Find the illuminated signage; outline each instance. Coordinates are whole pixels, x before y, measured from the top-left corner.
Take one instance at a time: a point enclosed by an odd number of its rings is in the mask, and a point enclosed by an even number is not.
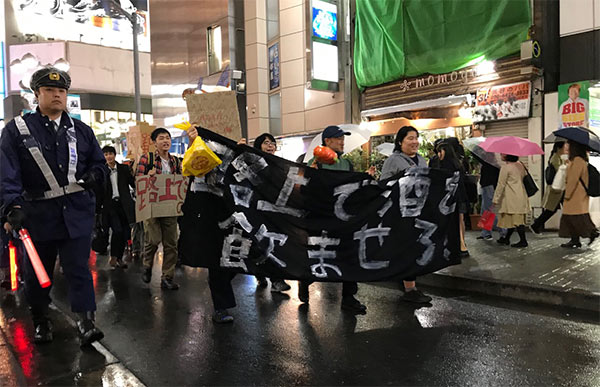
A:
[[[317,0],[312,3],[312,25],[313,35],[328,40],[337,40],[337,7],[333,4]]]
[[[338,30],[337,9],[337,5],[333,2],[318,0],[312,0],[311,5],[311,18],[312,22],[310,48],[311,46],[311,76],[310,87],[313,89],[335,91],[339,90],[339,64],[337,40]]]
[[[46,39],[73,41],[127,49],[131,49],[133,45],[132,30],[132,24],[111,2],[89,1],[68,2],[64,1],[32,1],[12,0],[17,29],[24,35],[32,34],[41,36]],[[138,46],[141,51],[150,52],[150,46],[148,0],[141,0],[133,1],[120,1],[122,9],[129,14],[135,15],[139,27],[138,32]]]

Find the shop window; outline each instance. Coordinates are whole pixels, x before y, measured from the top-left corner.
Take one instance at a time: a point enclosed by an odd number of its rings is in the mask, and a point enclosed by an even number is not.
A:
[[[267,0],[266,3],[267,27],[267,41],[270,41],[276,38],[279,34],[279,0]]]
[[[217,72],[221,70],[222,58],[222,43],[221,26],[212,26],[207,28],[207,45],[208,71],[209,75]]]
[[[281,93],[277,93],[269,96],[269,132],[273,135],[279,135],[282,133],[281,122]]]

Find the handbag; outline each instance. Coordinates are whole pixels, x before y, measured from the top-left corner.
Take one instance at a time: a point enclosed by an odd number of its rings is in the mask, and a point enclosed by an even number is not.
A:
[[[564,191],[566,186],[566,176],[567,166],[563,164],[558,169],[556,173],[552,182],[551,187],[553,190],[560,191]]]
[[[480,218],[479,223],[478,221],[477,226],[485,230],[490,231],[492,230],[495,218],[496,218],[496,214],[494,212],[487,210],[485,210]]]
[[[92,250],[99,254],[105,254],[108,252],[109,236],[108,232],[104,230],[102,226],[101,215],[96,215],[95,223],[92,235],[92,241],[91,246]]]
[[[523,184],[526,191],[528,197],[530,197],[536,194],[539,190],[532,177],[529,173],[528,170],[523,163],[521,163],[525,169],[527,174],[523,177]]]

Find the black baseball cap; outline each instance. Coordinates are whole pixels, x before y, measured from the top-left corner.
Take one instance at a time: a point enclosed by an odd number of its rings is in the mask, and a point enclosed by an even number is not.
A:
[[[326,138],[334,138],[341,137],[345,135],[349,135],[352,133],[344,131],[340,128],[337,126],[333,125],[325,128],[325,129],[322,133],[322,139],[323,143]]]
[[[70,88],[71,80],[70,76],[65,72],[56,68],[51,66],[48,66],[36,71],[31,77],[30,86],[33,91],[37,91],[41,86],[62,88],[67,90]]]

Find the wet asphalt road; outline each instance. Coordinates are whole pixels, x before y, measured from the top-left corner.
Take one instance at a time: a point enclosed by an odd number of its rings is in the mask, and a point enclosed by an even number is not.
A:
[[[136,384],[134,378],[128,382],[126,368],[147,385],[414,385],[506,386],[543,385],[600,386],[600,327],[598,315],[508,302],[501,300],[442,291],[436,292],[431,307],[417,308],[399,301],[400,293],[393,285],[359,285],[359,297],[368,307],[368,315],[356,317],[340,310],[341,284],[315,284],[311,286],[310,305],[302,305],[297,299],[295,282],[290,281],[293,287],[287,294],[273,294],[267,289],[257,289],[253,277],[238,275],[233,282],[239,306],[232,311],[236,321],[229,325],[215,325],[210,318],[212,310],[205,269],[178,269],[176,279],[182,286],[179,291],[162,291],[159,286],[159,272],[155,270],[152,284],[142,284],[140,263],[136,263],[126,270],[106,270],[106,258],[99,256],[95,277],[98,308],[98,324],[107,335],[102,343],[111,353],[95,350],[79,351],[72,328],[57,326],[55,343],[41,347],[23,345],[31,329],[24,305],[3,303],[4,326],[19,362],[27,367],[26,377],[29,384],[73,385]],[[55,304],[63,311],[66,307],[66,286],[57,272],[54,293]]]

